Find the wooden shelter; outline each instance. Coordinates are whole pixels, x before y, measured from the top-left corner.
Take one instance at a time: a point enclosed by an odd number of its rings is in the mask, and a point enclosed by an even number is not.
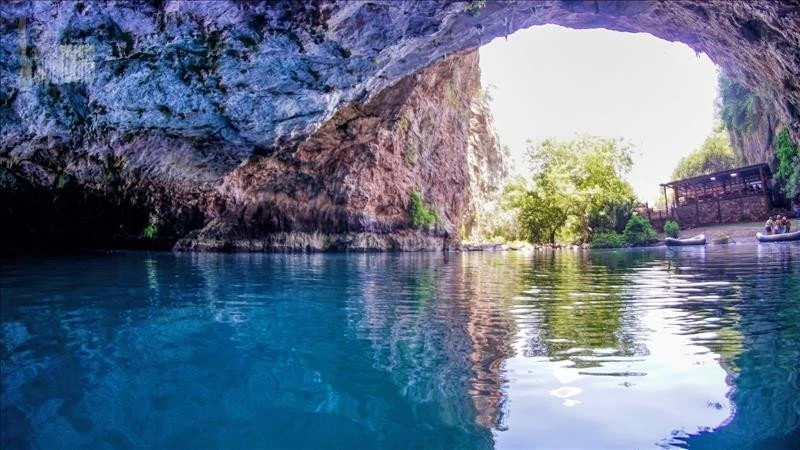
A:
[[[668,211],[669,215],[676,217],[681,225],[694,226],[722,223],[763,220],[772,206],[771,195],[771,184],[772,174],[768,164],[757,164],[684,179],[661,184],[668,206],[667,192],[668,188],[673,190],[672,211]]]

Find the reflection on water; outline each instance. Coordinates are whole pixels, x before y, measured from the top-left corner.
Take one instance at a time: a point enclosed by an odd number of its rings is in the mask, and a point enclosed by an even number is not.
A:
[[[193,255],[117,253],[2,261],[0,438],[3,448],[95,447],[354,448],[797,448],[800,436],[800,245],[765,245],[605,252],[523,254]]]

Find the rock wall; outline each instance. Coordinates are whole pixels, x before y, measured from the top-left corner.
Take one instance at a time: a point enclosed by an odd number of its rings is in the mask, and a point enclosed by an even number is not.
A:
[[[169,244],[193,231],[182,248],[345,247],[358,240],[366,248],[440,246],[469,227],[470,201],[482,188],[474,175],[495,166],[491,153],[462,153],[492,143],[469,91],[455,92],[460,100],[447,111],[452,91],[420,74],[426,68],[446,73],[440,64],[493,39],[533,25],[551,23],[578,28],[602,27],[621,31],[648,32],[668,40],[679,40],[708,55],[736,78],[774,100],[774,110],[796,140],[800,140],[800,14],[797,1],[600,1],[440,2],[291,0],[262,2],[244,0],[58,1],[5,1],[0,12],[0,216],[6,228],[4,238],[18,244],[50,238],[55,242],[113,243],[150,236]],[[414,187],[442,214],[442,227],[430,233],[410,232],[402,209]],[[300,243],[285,233],[304,233]],[[389,242],[387,233],[409,237]],[[487,138],[469,138],[470,130]],[[421,83],[414,101],[414,83]]]
[[[215,208],[206,227],[177,242],[178,249],[299,250],[356,249],[361,250],[440,249],[457,241],[461,231],[467,228],[475,209],[474,203],[500,187],[505,167],[490,120],[490,114],[481,94],[479,62],[477,51],[451,56],[415,75],[408,76],[369,101],[344,108],[298,147],[252,157],[226,177],[214,194]],[[408,218],[412,191],[419,193],[427,207],[436,209],[440,224],[426,230],[414,230]]]
[[[755,92],[750,89],[723,75],[720,79],[720,105],[721,115],[731,138],[731,143],[741,163],[750,165],[764,163],[771,165],[774,171],[776,161],[773,141],[776,135],[785,125],[781,123],[780,116],[775,108],[776,102],[765,92]]]
[[[490,112],[481,93],[478,51],[453,55],[415,75],[407,76],[368,102],[350,104],[299,145],[255,150],[233,146],[222,138],[178,138],[162,131],[86,133],[80,143],[65,137],[21,139],[1,155],[3,220],[9,227],[5,236],[22,245],[43,240],[47,244],[116,245],[143,242],[155,245],[176,243],[179,250],[294,251],[321,250],[433,250],[453,245],[470,225],[476,202],[489,196],[500,184],[506,170],[491,122]],[[427,230],[414,229],[409,222],[410,193],[419,192],[427,207],[436,209],[440,223]],[[158,231],[154,239],[143,239],[150,224]]]
[[[763,194],[736,198],[701,202],[697,204],[693,203],[677,207],[676,212],[679,223],[683,226],[694,227],[713,224],[761,221],[769,214],[770,208],[768,200]]]
[[[729,131],[731,138],[731,143],[736,152],[741,156],[744,164],[749,165],[764,163],[769,164],[774,170],[775,166],[775,161],[774,140],[782,125],[778,120],[773,110],[766,108],[760,104],[755,109],[754,115],[756,118],[754,128],[745,130],[735,129]]]

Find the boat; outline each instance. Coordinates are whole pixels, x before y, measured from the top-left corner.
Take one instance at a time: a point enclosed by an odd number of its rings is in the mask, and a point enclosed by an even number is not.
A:
[[[792,241],[796,241],[800,240],[800,231],[795,231],[795,232],[775,234],[770,234],[770,235],[759,233],[761,232],[755,234],[759,242],[777,242]]]
[[[702,234],[689,238],[685,238],[681,239],[668,237],[665,240],[665,244],[668,246],[678,246],[701,245],[706,245],[706,238],[704,234]]]
[[[729,235],[724,235],[720,237],[715,239],[712,239],[712,244],[719,245],[724,245],[733,242]]]

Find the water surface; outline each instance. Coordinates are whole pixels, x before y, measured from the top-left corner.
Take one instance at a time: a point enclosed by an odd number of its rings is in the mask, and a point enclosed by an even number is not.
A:
[[[792,243],[699,248],[521,254],[389,254],[235,255],[105,252],[2,260],[0,442],[2,448],[409,448],[509,449],[672,448],[800,448],[800,246]]]

